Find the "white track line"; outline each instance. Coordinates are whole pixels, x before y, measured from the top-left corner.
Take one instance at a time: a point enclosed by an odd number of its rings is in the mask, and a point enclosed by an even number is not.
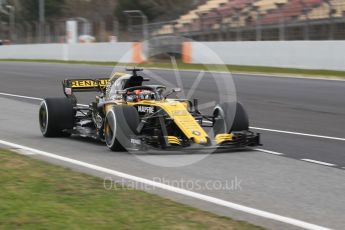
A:
[[[317,135],[313,134],[303,133],[288,131],[281,130],[271,129],[256,127],[249,127],[252,129],[265,131],[281,133],[296,135],[298,135],[312,137],[327,139],[342,141],[345,141],[345,138],[334,137],[321,135]],[[42,98],[32,97],[20,95],[5,93],[0,92],[0,95],[4,95],[5,96],[21,98],[35,100],[43,100]],[[84,104],[79,104],[77,105],[84,106],[89,106]],[[206,123],[213,123],[210,121],[203,121]]]
[[[6,93],[1,93],[0,91],[0,95],[12,97],[14,97],[27,99],[36,100],[40,100],[41,102],[42,98],[32,97],[19,95]]]
[[[309,162],[322,165],[328,166],[332,166],[333,167],[337,165],[329,163],[321,161],[320,161],[309,159],[300,159],[303,161]]]
[[[0,95],[12,97],[22,98],[26,99],[37,100],[42,101],[43,99],[44,98],[31,97],[27,96],[19,95],[4,93],[0,93]],[[89,105],[83,104],[78,104],[76,105],[83,106],[87,106]]]
[[[271,129],[256,127],[249,127],[252,129],[265,131],[281,133],[297,135],[312,137],[327,139],[343,141],[345,141],[345,138],[334,137],[330,136],[319,135],[304,133],[288,131],[280,130]]]
[[[337,166],[337,165],[321,161],[314,160],[310,159],[300,159],[300,160],[308,162],[322,165],[327,166],[333,167]],[[256,149],[252,149],[254,150],[270,154],[282,156],[285,154],[283,153],[277,152],[263,149],[255,148]],[[345,170],[345,167],[344,168]]]
[[[271,154],[276,155],[285,155],[282,153],[273,151],[262,149],[255,148],[254,150],[262,152]]]
[[[108,174],[126,179],[158,188],[186,196],[232,209],[269,219],[300,227],[307,229],[316,230],[329,230],[329,228],[313,224],[299,220],[264,211],[257,209],[234,203],[228,201],[205,195],[191,191],[179,188],[165,184],[143,178],[121,172],[113,170],[92,164],[47,152],[25,146],[2,140],[0,140],[0,144],[8,146],[12,148],[22,149],[36,154],[55,159],[66,162],[83,167]]]

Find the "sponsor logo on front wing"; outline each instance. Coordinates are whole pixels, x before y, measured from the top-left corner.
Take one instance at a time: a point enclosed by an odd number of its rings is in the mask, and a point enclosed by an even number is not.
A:
[[[154,107],[148,106],[138,106],[138,112],[147,113],[151,114],[154,113]]]
[[[130,139],[130,142],[133,144],[140,145],[141,144],[141,140],[139,139]]]

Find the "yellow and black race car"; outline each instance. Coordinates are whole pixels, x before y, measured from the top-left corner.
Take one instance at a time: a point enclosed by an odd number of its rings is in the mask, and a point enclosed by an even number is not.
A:
[[[116,151],[125,149],[129,151],[168,150],[208,148],[223,149],[233,149],[260,145],[260,135],[249,131],[249,124],[247,115],[242,105],[238,102],[230,103],[225,103],[215,106],[212,115],[204,115],[198,110],[198,100],[169,99],[168,96],[181,90],[177,87],[166,93],[166,87],[161,85],[144,85],[143,83],[149,80],[137,74],[143,69],[134,68],[128,69],[129,73],[116,73],[109,79],[67,79],[63,81],[64,98],[47,98],[42,101],[39,110],[39,119],[40,129],[44,137],[52,137],[76,135],[95,138],[105,142],[109,149]],[[78,104],[74,93],[84,91],[100,91],[95,101],[88,106]]]

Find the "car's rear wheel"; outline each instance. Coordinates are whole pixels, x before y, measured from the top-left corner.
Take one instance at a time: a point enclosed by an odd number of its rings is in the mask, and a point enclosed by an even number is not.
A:
[[[220,105],[217,105],[214,110],[213,115],[215,119],[213,126],[214,136],[218,134],[225,133],[229,133],[237,131],[244,131],[249,129],[249,123],[248,116],[242,104],[238,102],[233,102],[235,103],[224,103]]]
[[[104,135],[106,144],[109,149],[113,151],[123,151],[128,147],[130,143],[130,139],[131,135],[135,135],[137,132],[136,130],[139,124],[139,115],[137,111],[134,107],[123,105],[114,105],[106,114],[104,126]]]
[[[70,136],[71,134],[65,130],[73,129],[74,121],[74,111],[73,106],[70,101],[66,98],[46,98],[41,102],[39,110],[39,123],[41,132],[43,136],[48,137],[53,137]]]

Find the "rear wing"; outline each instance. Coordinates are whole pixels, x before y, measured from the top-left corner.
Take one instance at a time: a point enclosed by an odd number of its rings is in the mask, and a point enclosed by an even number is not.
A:
[[[66,95],[70,95],[74,92],[82,92],[99,91],[103,91],[107,85],[109,81],[109,78],[101,78],[99,79],[65,79],[62,83],[64,92]]]
[[[66,79],[62,82],[63,88],[63,90],[66,96],[71,95],[75,92],[82,92],[99,91],[104,92],[104,91],[110,80],[111,79],[120,77],[126,75],[126,73],[116,72],[114,73],[113,73],[111,78],[107,78],[89,79]]]

